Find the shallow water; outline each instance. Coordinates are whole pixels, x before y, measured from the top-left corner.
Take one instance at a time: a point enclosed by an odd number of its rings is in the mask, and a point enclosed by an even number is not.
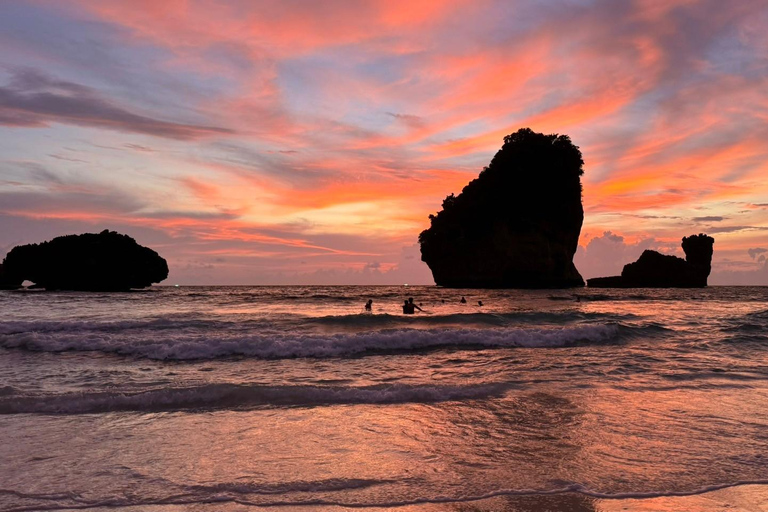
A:
[[[740,484],[768,482],[768,288],[711,287],[701,290],[456,291],[430,287],[160,287],[144,292],[113,294],[0,292],[0,487],[0,510],[149,506],[345,505],[366,507],[461,502],[501,496],[558,496],[589,500],[695,494]],[[400,305],[410,295],[425,312],[403,317]],[[374,299],[373,315],[362,312],[367,298]],[[469,304],[458,304],[463,293]]]

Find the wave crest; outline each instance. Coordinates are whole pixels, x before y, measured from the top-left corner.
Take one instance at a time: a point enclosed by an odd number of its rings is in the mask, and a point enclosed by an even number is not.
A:
[[[619,324],[592,324],[563,328],[445,329],[397,329],[351,334],[315,335],[286,334],[250,335],[208,332],[200,334],[176,333],[172,331],[133,334],[129,331],[114,333],[84,333],[76,331],[8,333],[0,337],[0,347],[46,352],[91,351],[161,360],[193,360],[242,356],[266,359],[347,357],[368,354],[454,347],[466,348],[561,347],[583,343],[608,343],[620,340]]]
[[[233,409],[266,406],[304,406],[362,404],[430,403],[457,400],[499,397],[512,387],[508,382],[477,385],[459,386],[427,386],[396,384],[381,386],[354,387],[312,386],[293,385],[289,386],[243,385],[233,384],[212,384],[182,388],[164,388],[130,394],[102,392],[90,393],[73,393],[23,396],[15,395],[0,399],[0,414],[77,414],[125,411],[152,412],[197,409]]]

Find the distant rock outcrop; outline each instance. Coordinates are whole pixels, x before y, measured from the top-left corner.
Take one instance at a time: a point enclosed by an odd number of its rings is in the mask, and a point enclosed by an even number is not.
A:
[[[505,137],[504,144],[478,178],[471,181],[458,196],[450,195],[443,201],[443,209],[436,215],[430,215],[431,226],[419,235],[422,259],[431,269],[435,282],[440,286],[471,288],[557,288],[583,286],[584,282],[573,263],[583,219],[580,177],[583,173],[582,154],[566,135],[545,135],[526,128]]]
[[[0,263],[0,290],[11,290],[16,289],[21,287],[23,280],[17,277],[13,276],[7,274],[3,265]]]
[[[655,251],[645,250],[637,261],[624,266],[621,276],[594,278],[587,281],[589,287],[606,288],[662,287],[682,288],[706,287],[711,268],[714,239],[704,234],[700,234],[682,238],[682,247],[687,259],[661,254]]]
[[[7,283],[6,288],[18,288],[24,280],[32,281],[35,287],[50,290],[103,291],[123,291],[135,288],[143,288],[166,279],[168,274],[167,262],[154,251],[138,244],[132,237],[105,230],[98,234],[91,233],[57,237],[45,243],[16,246],[6,255],[0,270],[0,285]]]

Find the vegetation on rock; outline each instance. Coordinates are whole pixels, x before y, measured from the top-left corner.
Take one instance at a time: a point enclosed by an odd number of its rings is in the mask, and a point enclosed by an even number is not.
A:
[[[711,268],[714,238],[703,234],[689,236],[682,239],[682,247],[686,257],[685,259],[670,255],[664,255],[652,250],[645,250],[637,261],[625,265],[620,276],[605,277],[589,279],[588,286],[605,288],[652,287],[658,288],[662,287],[681,288],[706,287]]]
[[[546,135],[524,128],[504,138],[504,143],[489,165],[456,196],[452,194],[444,199],[441,212],[430,216],[431,226],[419,235],[422,259],[428,264],[438,285],[451,287],[502,288],[550,288],[583,286],[584,282],[573,263],[583,219],[580,178],[583,173],[582,154],[566,135]]]
[[[50,290],[107,291],[123,291],[135,288],[143,288],[166,279],[168,274],[167,262],[154,251],[137,243],[133,238],[111,231],[105,230],[98,234],[92,233],[62,236],[39,244],[31,244],[14,247],[6,256],[0,270],[0,284],[7,283],[6,288],[18,288],[24,280],[32,281],[35,287]]]

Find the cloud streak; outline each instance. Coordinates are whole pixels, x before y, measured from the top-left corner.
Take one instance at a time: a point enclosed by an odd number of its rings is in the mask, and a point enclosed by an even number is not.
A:
[[[0,150],[7,161],[0,190],[8,200],[3,209],[16,220],[4,238],[14,241],[45,219],[92,225],[117,222],[136,230],[158,230],[174,240],[177,265],[228,282],[274,282],[273,276],[315,275],[326,280],[395,278],[403,247],[410,247],[446,194],[457,192],[487,164],[505,136],[523,126],[546,132],[568,133],[584,154],[585,226],[577,264],[587,276],[615,272],[645,247],[676,251],[681,237],[701,230],[717,235],[715,263],[723,272],[754,263],[746,249],[763,246],[768,217],[768,99],[768,7],[758,0],[723,3],[715,0],[550,2],[361,0],[356,2],[148,0],[114,1],[76,0],[65,7],[52,3],[0,4]]]
[[[38,71],[28,69],[15,71],[11,82],[0,89],[0,125],[12,127],[44,127],[54,123],[72,124],[181,140],[189,140],[231,134],[232,130],[215,127],[169,122],[134,113],[102,97],[95,91],[85,86],[70,82],[57,80]]]

